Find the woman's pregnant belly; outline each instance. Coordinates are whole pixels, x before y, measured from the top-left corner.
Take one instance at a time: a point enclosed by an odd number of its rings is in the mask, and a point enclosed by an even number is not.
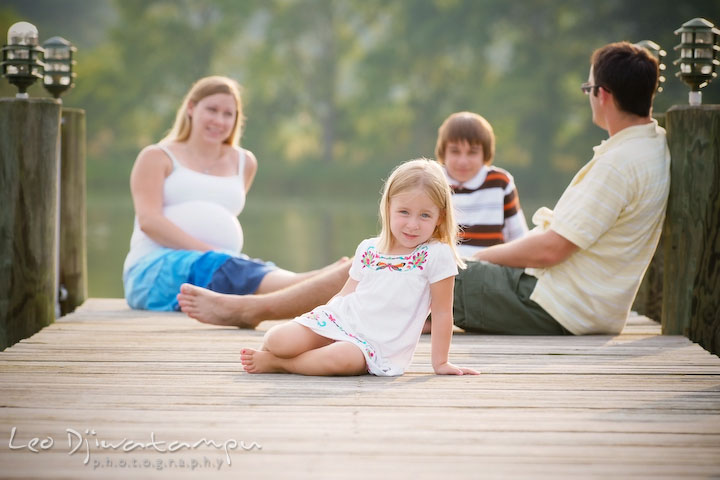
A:
[[[243,232],[238,219],[222,206],[211,202],[199,201],[189,201],[163,208],[165,216],[187,233],[200,240],[214,246],[216,249],[240,254],[243,246]]]

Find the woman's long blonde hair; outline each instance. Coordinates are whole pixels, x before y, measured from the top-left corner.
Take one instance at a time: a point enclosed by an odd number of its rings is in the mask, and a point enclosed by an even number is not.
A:
[[[192,127],[191,120],[187,110],[190,104],[195,105],[204,98],[219,93],[232,95],[235,99],[237,108],[237,113],[231,134],[222,142],[229,145],[239,145],[244,119],[240,92],[241,88],[236,81],[224,76],[210,76],[202,78],[195,82],[185,97],[176,115],[176,118],[173,126],[169,133],[160,142],[165,143],[174,141],[181,142],[186,141],[190,136]]]
[[[440,221],[431,237],[450,246],[453,252],[457,265],[464,269],[465,264],[458,254],[456,247],[458,232],[458,227],[454,218],[451,191],[444,173],[438,163],[432,160],[422,158],[408,161],[395,168],[385,183],[381,199],[379,213],[382,227],[378,244],[379,251],[389,251],[392,246],[392,235],[390,225],[390,202],[393,197],[404,192],[419,188],[423,190],[440,211]]]

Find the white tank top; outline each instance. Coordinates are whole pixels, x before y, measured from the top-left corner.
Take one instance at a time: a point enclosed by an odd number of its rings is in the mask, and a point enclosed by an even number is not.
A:
[[[163,212],[166,217],[189,234],[214,246],[219,250],[231,253],[240,253],[243,242],[242,230],[237,219],[245,204],[245,189],[244,182],[245,152],[242,148],[234,147],[238,154],[238,174],[231,176],[220,176],[204,174],[183,166],[166,146],[157,144],[173,162],[173,169],[163,183]],[[146,235],[140,228],[136,217],[134,221],[134,229],[130,243],[130,250],[125,260],[123,271],[125,272],[146,255],[162,247]]]

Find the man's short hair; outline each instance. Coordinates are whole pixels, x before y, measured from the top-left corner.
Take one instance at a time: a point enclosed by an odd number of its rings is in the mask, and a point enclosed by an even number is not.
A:
[[[596,50],[591,57],[591,63],[593,72],[594,84],[601,86],[612,93],[620,110],[633,114],[644,117],[649,115],[658,83],[659,70],[657,61],[645,48],[636,46],[627,42],[619,42],[609,44]]]

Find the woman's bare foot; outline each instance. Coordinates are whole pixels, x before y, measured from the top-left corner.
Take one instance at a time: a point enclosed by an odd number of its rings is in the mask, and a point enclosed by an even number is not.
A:
[[[241,362],[245,371],[249,373],[278,373],[283,371],[278,364],[280,359],[268,351],[260,351],[248,348],[244,348],[241,352]]]
[[[253,329],[260,323],[259,319],[253,317],[250,312],[254,300],[252,295],[246,296],[222,294],[189,284],[183,284],[177,298],[181,310],[190,317],[204,323],[226,326],[234,326]]]

